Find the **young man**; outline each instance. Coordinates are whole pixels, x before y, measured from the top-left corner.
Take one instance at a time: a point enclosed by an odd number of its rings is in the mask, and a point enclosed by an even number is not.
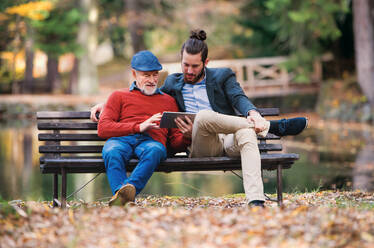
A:
[[[192,144],[190,148],[190,157],[220,156],[225,154],[229,156],[241,156],[242,162],[243,182],[247,200],[250,205],[263,206],[264,202],[263,185],[261,177],[261,163],[256,134],[265,136],[268,131],[279,136],[295,135],[304,130],[307,125],[307,118],[300,118],[286,119],[275,121],[267,121],[260,115],[244,93],[236,79],[235,75],[231,69],[227,68],[212,69],[205,66],[209,63],[208,54],[208,48],[205,42],[206,34],[203,30],[191,31],[191,36],[183,45],[181,51],[183,73],[176,73],[168,76],[161,90],[175,98],[180,111],[198,113],[193,124],[187,117],[187,122],[177,118],[177,125],[186,138],[192,138]],[[100,111],[103,105],[97,105],[91,109],[91,119],[96,120],[95,114]],[[248,118],[236,117],[236,110]]]
[[[177,125],[184,135],[192,139],[189,157],[203,157],[229,155],[234,157],[241,156],[243,183],[248,205],[254,206],[264,206],[264,193],[261,175],[261,159],[257,139],[257,134],[265,137],[269,129],[277,135],[297,134],[305,128],[307,123],[305,118],[300,118],[289,120],[275,121],[271,123],[263,118],[246,96],[237,81],[232,69],[224,68],[211,69],[206,67],[209,61],[208,57],[208,48],[205,42],[206,34],[203,30],[191,31],[191,36],[183,45],[181,50],[182,64],[182,73],[176,73],[168,76],[161,90],[175,98],[181,111],[197,113],[193,123],[186,118],[187,122],[177,118]],[[235,117],[237,111],[248,118]]]
[[[165,159],[167,155],[166,148],[167,139],[172,148],[178,150],[184,150],[186,146],[190,143],[189,139],[184,137],[178,129],[172,129],[158,128],[162,111],[178,111],[178,108],[173,98],[157,89],[158,73],[162,68],[157,58],[150,51],[141,51],[133,56],[131,63],[133,76],[135,80],[129,89],[115,91],[108,99],[103,113],[98,124],[98,135],[103,138],[109,138],[104,145],[102,153],[106,169],[106,173],[109,181],[113,196],[109,202],[109,206],[116,205],[124,205],[129,202],[134,202],[136,196],[145,186],[158,164]],[[126,167],[129,161],[134,156],[138,157],[139,163],[133,171],[131,176],[127,177],[126,172]]]

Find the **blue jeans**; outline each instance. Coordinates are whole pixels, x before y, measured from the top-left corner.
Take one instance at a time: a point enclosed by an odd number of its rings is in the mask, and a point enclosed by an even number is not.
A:
[[[134,185],[136,189],[136,194],[138,194],[145,186],[147,182],[160,162],[166,159],[167,155],[165,146],[161,143],[152,139],[150,136],[142,134],[136,134],[120,137],[113,137],[107,140],[103,148],[102,153],[105,165],[107,177],[113,194],[123,186],[128,183]],[[130,177],[127,177],[126,172],[126,165],[128,165],[129,161],[135,154],[139,161],[139,162],[133,171]]]

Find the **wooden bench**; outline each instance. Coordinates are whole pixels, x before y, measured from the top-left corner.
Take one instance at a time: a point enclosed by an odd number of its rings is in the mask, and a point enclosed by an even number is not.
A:
[[[38,130],[49,130],[49,132],[40,132],[38,136],[39,141],[44,141],[44,144],[39,146],[39,152],[44,155],[40,158],[40,165],[41,173],[46,174],[54,174],[53,191],[53,205],[65,207],[66,203],[67,173],[105,173],[105,168],[101,153],[105,140],[97,136],[97,123],[90,121],[90,112],[82,112],[60,111],[52,112],[45,111],[41,112],[37,112]],[[241,163],[240,158],[218,157],[192,158],[182,157],[169,157],[156,168],[156,172],[191,171],[226,171],[241,170]],[[277,170],[277,200],[279,205],[282,205],[282,169],[289,169],[295,161],[299,159],[299,155],[291,153],[286,154],[278,152],[283,150],[281,143],[267,143],[267,140],[279,140],[280,137],[270,134],[264,138],[258,137],[261,156],[262,170]],[[275,116],[279,115],[279,109],[275,108],[260,109],[260,113],[264,116]],[[132,172],[137,163],[137,159],[132,159],[126,171]],[[61,174],[61,203],[58,199],[58,175]]]

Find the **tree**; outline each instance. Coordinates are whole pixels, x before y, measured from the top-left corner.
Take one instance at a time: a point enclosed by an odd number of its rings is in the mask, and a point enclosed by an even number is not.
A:
[[[126,5],[126,9],[128,21],[128,26],[130,33],[131,37],[131,41],[134,52],[135,53],[142,50],[145,50],[146,48],[144,40],[144,27],[142,15],[141,1],[137,0],[124,0]]]
[[[5,11],[7,14],[16,16],[16,21],[15,19],[16,26],[14,43],[16,43],[14,49],[16,54],[20,45],[17,44],[18,40],[24,39],[25,40],[24,44],[26,61],[26,67],[24,77],[25,79],[22,91],[25,93],[30,93],[32,89],[33,83],[33,60],[34,56],[33,45],[33,31],[30,23],[34,20],[40,20],[44,18],[43,12],[49,11],[52,7],[51,2],[45,1],[28,2],[24,1],[19,1],[15,2],[19,5],[10,6],[10,2],[5,1],[0,7],[8,6]],[[19,93],[19,88],[16,84],[14,79],[13,81],[13,93]],[[22,28],[19,28],[21,21],[26,28],[26,33],[25,31],[21,32]],[[13,74],[15,74],[15,69],[13,69]],[[4,37],[8,37],[11,35],[7,35]],[[19,18],[22,17],[22,20]]]
[[[15,33],[16,32],[12,32],[8,25],[13,21],[4,14],[4,13],[7,8],[11,6],[12,1],[10,0],[2,0],[4,1],[0,1],[0,38],[1,36],[0,43],[0,53],[6,50],[9,43],[14,39]],[[2,59],[0,55],[0,69],[2,65]]]
[[[330,43],[341,36],[341,32],[337,24],[340,19],[344,18],[345,14],[349,11],[349,2],[345,0],[319,0],[309,1],[287,0],[253,0],[243,6],[241,10],[242,14],[238,21],[244,29],[248,33],[247,37],[238,38],[238,36],[234,36],[234,41],[237,40],[243,44],[247,41],[251,52],[254,48],[257,56],[261,51],[264,55],[274,55],[278,52],[283,55],[289,55],[290,59],[286,66],[296,72],[296,77],[294,81],[307,82],[309,78],[309,74],[312,70],[314,60],[326,51],[326,44]]]
[[[34,49],[33,30],[29,23],[26,23],[27,27],[27,31],[25,43],[25,56],[26,60],[25,75],[23,91],[23,93],[30,93],[32,92],[33,84],[33,68],[34,62],[33,64],[34,56]]]
[[[246,51],[245,56],[257,57],[262,56],[266,56],[285,55],[289,53],[289,49],[281,43],[277,41],[277,35],[280,30],[279,21],[276,16],[269,11],[266,5],[267,1],[259,0],[246,2],[241,8],[239,17],[236,17],[237,22],[241,27],[241,29],[235,32],[235,30],[232,38],[233,42],[241,47]]]
[[[99,28],[99,40],[103,40],[109,37],[112,45],[115,56],[124,56],[125,38],[126,34],[129,34],[129,42],[132,48],[132,52],[135,52],[146,49],[151,45],[147,43],[147,34],[155,28],[166,29],[170,27],[170,21],[172,17],[172,8],[173,10],[172,0],[98,0],[100,5]]]
[[[99,40],[104,40],[109,37],[112,46],[113,52],[116,57],[124,57],[125,39],[125,33],[127,32],[127,28],[125,18],[123,18],[125,9],[125,0],[99,0],[100,12],[99,21]]]
[[[98,22],[98,8],[96,0],[81,0],[80,2],[83,13],[86,17],[81,23],[79,29],[78,40],[84,50],[82,56],[80,56],[78,68],[78,87],[77,91],[73,90],[73,92],[82,95],[90,95],[95,93],[98,91],[98,87],[97,68],[95,62],[95,54],[97,46],[98,40],[97,26]]]
[[[372,109],[374,109],[374,5],[373,1],[367,0],[353,0],[354,25],[355,49],[356,66],[358,81],[371,106]]]
[[[61,81],[59,77],[58,66],[58,60],[60,55],[67,53],[78,53],[80,50],[80,45],[76,42],[76,38],[78,31],[78,25],[81,19],[81,13],[70,3],[65,1],[61,6],[57,5],[51,10],[42,14],[47,18],[39,20],[35,20],[31,23],[35,30],[35,46],[46,53],[48,57],[46,81],[49,92],[55,92],[62,91]]]

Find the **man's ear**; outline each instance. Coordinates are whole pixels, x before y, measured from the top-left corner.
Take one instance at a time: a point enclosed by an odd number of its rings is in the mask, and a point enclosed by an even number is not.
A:
[[[208,57],[205,61],[205,65],[204,63],[205,67],[206,67],[209,62],[209,58]]]
[[[135,80],[136,78],[136,70],[132,69],[131,68],[132,72],[132,75]]]

